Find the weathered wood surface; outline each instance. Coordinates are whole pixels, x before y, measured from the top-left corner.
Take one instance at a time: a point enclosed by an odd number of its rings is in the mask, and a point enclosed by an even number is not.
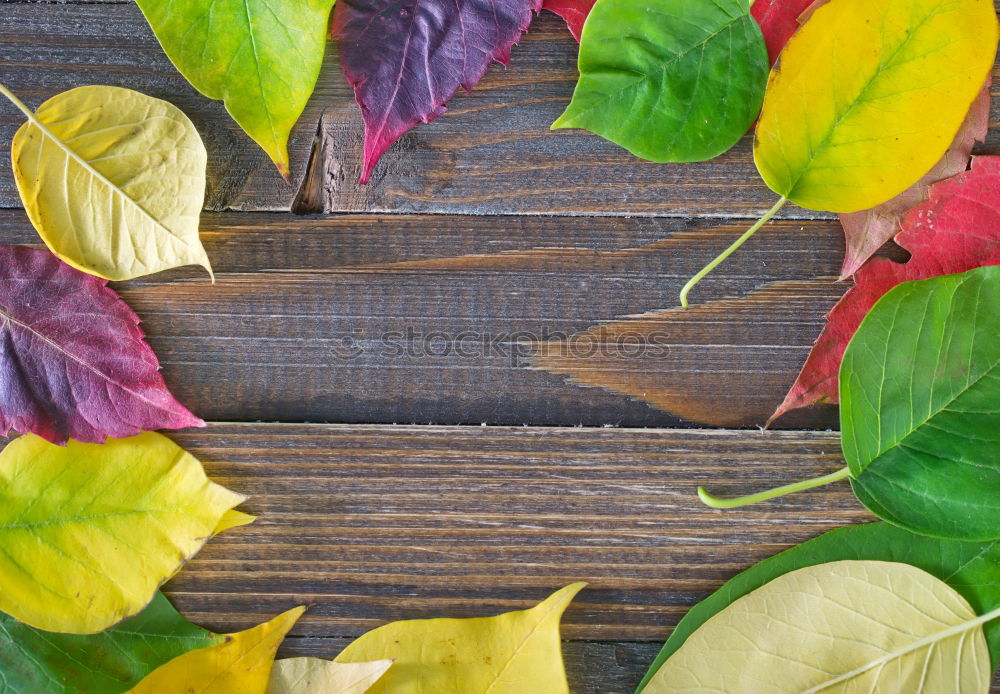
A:
[[[605,390],[575,386],[561,376],[529,369],[530,342],[569,336],[611,319],[677,306],[677,293],[686,279],[742,229],[674,219],[376,216],[310,217],[229,213],[204,215],[202,235],[219,279],[213,287],[202,270],[186,269],[118,285],[123,297],[140,315],[173,391],[201,417],[212,420],[314,421],[388,423],[674,426],[694,422],[742,426],[762,425],[792,383],[822,325],[824,314],[847,286],[833,281],[842,251],[842,234],[834,223],[779,222],[759,234],[742,253],[700,285],[693,298],[704,305],[661,327],[658,349],[633,355],[627,343],[622,349],[625,371],[655,374],[664,389],[680,393],[687,403],[670,414]],[[21,211],[0,211],[2,243],[37,243],[37,237]],[[817,408],[786,417],[781,426],[823,428],[836,425],[831,409]],[[724,297],[740,297],[777,279],[770,292],[742,300],[739,310],[709,302]]]
[[[211,102],[195,92],[172,67],[134,4],[89,4],[7,3],[0,12],[0,80],[34,106],[60,91],[88,83],[127,86],[171,101],[191,115],[210,151],[209,209],[287,210],[296,198],[316,134],[331,158],[316,169],[320,178],[311,182],[307,208],[341,211],[502,214],[653,215],[739,217],[756,216],[775,201],[754,170],[748,137],[729,153],[708,163],[659,165],[642,162],[600,138],[581,131],[549,131],[549,126],[569,101],[576,78],[576,46],[558,17],[543,12],[515,50],[508,70],[494,66],[473,93],[456,95],[447,115],[404,136],[385,157],[370,186],[357,186],[361,141],[361,121],[331,44],[317,90],[291,140],[294,186],[286,186],[254,143],[239,131],[219,102]],[[5,101],[0,104],[0,158],[5,158],[8,144],[22,117]],[[8,167],[0,167],[0,208],[19,205]],[[789,206],[785,217],[812,218],[823,215]],[[1000,100],[994,100],[993,121],[1000,121]],[[1000,145],[995,132],[986,149]],[[1000,93],[1000,79],[996,79],[993,94]]]
[[[285,648],[332,657],[344,642],[388,620],[442,616],[476,616],[523,608],[568,582],[583,580],[590,583],[565,616],[563,634],[568,641],[567,651],[576,694],[623,694],[636,684],[657,647],[688,608],[740,570],[791,545],[830,529],[871,518],[844,484],[737,511],[719,512],[700,505],[694,491],[702,483],[723,494],[739,493],[829,472],[841,466],[837,436],[825,433],[531,428],[219,424],[173,436],[202,460],[213,479],[252,497],[242,508],[259,516],[257,523],[217,536],[168,586],[167,593],[187,617],[216,630],[239,630],[299,603],[312,605]]]

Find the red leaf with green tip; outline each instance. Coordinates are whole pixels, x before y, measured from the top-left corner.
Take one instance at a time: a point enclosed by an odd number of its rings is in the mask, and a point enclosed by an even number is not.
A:
[[[60,445],[70,438],[83,442],[101,443],[108,437],[128,437],[145,430],[170,429],[205,425],[171,396],[159,371],[158,361],[138,325],[140,319],[103,280],[69,267],[48,251],[0,245],[0,434],[14,430],[33,433]]]
[[[430,122],[446,112],[445,104],[460,87],[470,91],[484,75],[491,62],[508,63],[511,48],[528,26],[534,13],[540,9],[541,0],[342,0],[335,6],[333,33],[340,38],[340,58],[345,75],[352,86],[365,124],[364,162],[360,182],[366,183],[382,154],[403,134],[420,122]]]
[[[928,200],[910,211],[903,220],[902,230],[894,240],[911,254],[909,261],[901,264],[882,257],[871,259],[855,276],[855,285],[828,314],[826,326],[809,355],[794,385],[772,417],[771,421],[791,410],[819,402],[838,402],[838,372],[845,349],[868,311],[890,289],[903,282],[962,272],[988,265],[1000,265],[1000,157],[976,157],[971,170],[930,187]]]

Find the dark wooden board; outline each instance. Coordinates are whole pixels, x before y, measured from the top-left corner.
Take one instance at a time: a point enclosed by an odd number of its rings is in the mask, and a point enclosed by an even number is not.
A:
[[[634,686],[672,625],[694,604],[734,574],[783,549],[835,527],[870,519],[843,484],[738,511],[722,512],[703,507],[693,493],[703,483],[722,493],[739,493],[829,472],[842,465],[837,435],[822,433],[532,428],[214,424],[205,430],[179,432],[174,438],[203,461],[212,479],[252,497],[242,508],[260,516],[255,524],[217,536],[166,588],[169,596],[187,617],[216,630],[240,630],[299,603],[311,605],[285,650],[332,657],[346,641],[388,620],[442,616],[481,616],[526,607],[560,586],[579,579],[590,582],[564,618],[563,636],[571,643],[566,646],[576,694],[625,692]]]
[[[569,101],[576,78],[576,46],[558,17],[543,12],[515,50],[508,70],[494,66],[474,92],[454,97],[447,115],[404,136],[386,156],[370,186],[358,186],[361,138],[360,116],[338,65],[332,42],[316,92],[291,140],[294,186],[286,186],[253,142],[240,132],[220,104],[198,95],[170,65],[135,4],[5,4],[0,15],[0,80],[33,106],[61,91],[87,83],[127,86],[173,102],[190,114],[210,149],[209,209],[286,210],[294,203],[313,143],[330,154],[311,178],[306,209],[339,211],[501,214],[639,215],[754,217],[775,201],[754,170],[748,137],[729,153],[710,162],[680,165],[659,165],[642,162],[600,138],[581,131],[549,131],[549,126]],[[6,101],[0,104],[0,158],[5,158],[11,136],[22,118]],[[19,206],[9,168],[0,166],[0,207]],[[789,206],[782,214],[789,218],[816,218],[824,215]],[[994,121],[1000,120],[1000,101],[994,101]],[[1000,92],[1000,80],[995,80],[994,94]]]
[[[202,235],[219,279],[213,287],[200,269],[180,270],[118,285],[123,297],[139,312],[173,391],[204,419],[397,423],[670,426],[693,423],[615,393],[572,385],[564,377],[527,368],[531,348],[522,342],[570,335],[623,316],[677,306],[677,292],[688,277],[741,231],[737,225],[713,227],[710,221],[638,218],[361,216],[311,217],[230,213],[204,215]],[[705,407],[676,409],[703,423],[760,426],[781,400],[821,328],[824,314],[847,286],[833,281],[842,249],[842,235],[834,222],[778,222],[765,230],[696,290],[695,302],[740,296],[776,280],[790,281],[775,299],[745,299],[740,309],[708,303],[662,331],[666,349],[627,359],[623,369],[657,374],[662,386],[703,403]],[[2,243],[37,243],[37,238],[21,210],[0,212]],[[781,426],[825,428],[836,424],[832,409],[818,408],[787,417]]]

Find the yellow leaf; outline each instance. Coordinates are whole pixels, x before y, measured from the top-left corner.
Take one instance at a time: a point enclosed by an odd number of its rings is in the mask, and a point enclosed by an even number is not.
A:
[[[198,236],[199,218],[204,198],[207,155],[202,141],[188,117],[171,104],[128,89],[103,86],[87,86],[66,91],[46,101],[34,114],[5,88],[0,88],[30,119],[16,133],[11,147],[15,179],[27,214],[50,251],[75,268],[111,280],[124,280],[188,264],[202,265],[211,275],[211,265]]]
[[[735,601],[707,621],[684,642],[643,689],[643,694],[694,692],[790,694],[885,692],[916,694],[981,694],[987,691],[993,673],[982,624],[998,616],[1000,609],[979,617],[960,594],[944,582],[908,564],[874,561],[837,561],[792,571]]]
[[[297,607],[251,629],[226,636],[226,640],[214,646],[189,652],[177,657],[156,669],[131,690],[129,694],[265,694],[276,651],[287,633],[307,608]]]
[[[255,516],[234,509],[230,509],[222,516],[212,534],[213,536],[230,529],[251,524],[256,520]]]
[[[562,662],[558,622],[569,603],[585,584],[577,583],[562,589],[531,609],[487,618],[411,620],[391,623],[367,633],[351,644],[336,658],[336,662],[367,662],[390,658],[395,663],[371,690],[371,694],[443,694],[569,694]]]
[[[994,64],[998,30],[993,0],[837,0],[820,7],[785,46],[779,63],[772,72],[755,138],[755,160],[763,178],[773,191],[805,208],[845,213],[873,207],[901,193],[935,165],[950,145]]]
[[[392,660],[382,660],[366,663],[340,663],[309,657],[299,657],[275,661],[271,674],[267,694],[364,694],[388,669],[392,664]]]
[[[78,634],[97,633],[140,611],[153,597],[158,587],[203,546],[226,512],[246,498],[208,480],[199,461],[161,434],[149,432],[125,439],[110,439],[104,444],[85,444],[71,441],[63,448],[30,434],[14,439],[0,455],[0,609],[32,626],[44,630]]]

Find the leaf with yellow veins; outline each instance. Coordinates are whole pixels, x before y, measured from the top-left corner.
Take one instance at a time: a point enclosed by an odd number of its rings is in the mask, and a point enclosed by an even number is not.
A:
[[[382,660],[365,663],[339,663],[312,657],[299,657],[275,661],[271,674],[267,694],[365,694],[386,671],[392,664],[392,660]]]
[[[195,694],[265,694],[276,652],[285,636],[306,609],[297,606],[265,623],[244,631],[228,635],[223,643],[184,654],[159,667],[140,682],[128,694],[170,694],[174,693]]]
[[[38,629],[75,634],[95,634],[142,610],[154,596],[158,587],[203,546],[227,512],[246,498],[208,480],[199,461],[163,435],[149,432],[125,439],[109,439],[106,444],[85,444],[71,441],[63,448],[30,434],[14,439],[0,455],[0,610]]]
[[[15,178],[27,215],[49,249],[68,264],[80,270],[110,280],[125,280],[189,264],[200,265],[211,274],[211,265],[199,237],[199,218],[205,194],[207,154],[200,137],[188,117],[173,105],[129,89],[104,86],[79,87],[52,97],[33,112],[0,84],[0,91],[29,118],[15,134],[11,150]]]
[[[952,587],[928,573],[905,563],[848,560],[815,565],[787,573],[738,599],[709,619],[680,646],[641,690],[642,694],[675,694],[695,692],[793,694],[844,694],[856,692],[905,692],[915,694],[981,694],[987,691],[993,673],[982,625],[1000,616],[1000,608],[978,616],[966,600]]]
[[[486,618],[456,619],[445,618],[394,622],[367,633],[348,646],[334,661],[346,663],[368,662],[381,659],[391,659],[395,663],[370,691],[371,694],[524,694],[528,691],[549,694],[569,694],[560,647],[559,624],[562,613],[585,584],[575,583],[560,590],[533,608]]]

